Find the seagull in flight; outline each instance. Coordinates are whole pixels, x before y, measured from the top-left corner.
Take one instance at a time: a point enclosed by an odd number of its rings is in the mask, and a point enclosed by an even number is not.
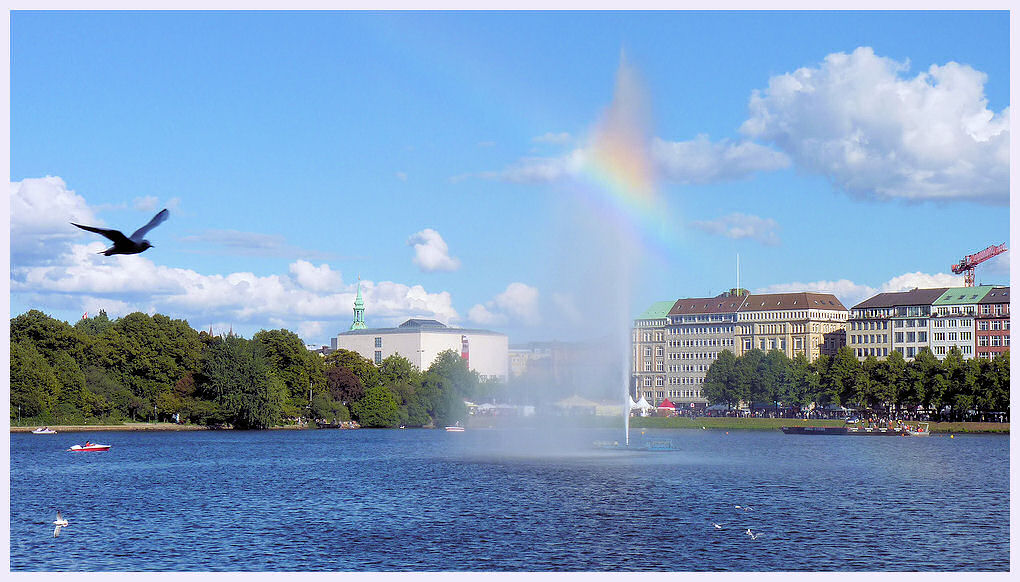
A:
[[[746,534],[750,536],[752,540],[756,539],[760,534],[756,534],[749,528],[746,530]]]
[[[53,537],[58,537],[60,532],[61,528],[68,525],[68,521],[62,517],[60,512],[58,510],[57,515],[57,519],[53,522],[55,526]]]
[[[712,524],[715,528],[716,529],[723,529],[722,526],[722,525],[713,522]]]
[[[158,213],[144,226],[136,230],[129,238],[117,230],[94,227],[71,223],[78,228],[99,234],[113,241],[113,246],[100,253],[109,256],[116,254],[135,254],[140,253],[153,246],[144,236],[151,230],[166,220],[169,214],[168,209],[163,209]]]

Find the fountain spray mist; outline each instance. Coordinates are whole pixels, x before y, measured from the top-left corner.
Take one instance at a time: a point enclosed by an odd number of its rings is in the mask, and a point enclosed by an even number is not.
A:
[[[565,293],[578,313],[588,314],[587,325],[596,322],[598,326],[590,337],[604,337],[619,357],[618,395],[622,391],[625,440],[629,442],[630,383],[631,373],[631,303],[636,274],[646,254],[647,241],[667,226],[668,216],[656,185],[655,165],[651,154],[650,107],[637,74],[621,53],[612,102],[594,126],[585,146],[580,152],[581,170],[570,187],[573,194],[562,211],[558,241],[562,262],[559,274],[569,291]]]

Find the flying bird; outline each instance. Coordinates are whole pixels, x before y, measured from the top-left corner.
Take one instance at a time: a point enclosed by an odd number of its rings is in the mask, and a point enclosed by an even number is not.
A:
[[[716,529],[722,529],[722,527],[720,524],[716,523],[713,522],[712,524],[715,528]]]
[[[757,534],[753,532],[749,527],[746,531],[746,534],[751,537],[752,540],[756,539],[760,534]]]
[[[57,515],[57,519],[53,523],[55,524],[55,528],[53,533],[53,537],[58,537],[60,532],[61,528],[68,525],[68,521],[62,517],[60,512],[58,510]]]
[[[144,236],[151,230],[166,220],[169,214],[168,209],[163,209],[158,213],[144,226],[136,230],[129,238],[117,230],[94,227],[71,223],[78,228],[99,234],[113,241],[113,246],[100,253],[106,256],[117,254],[135,254],[140,253],[153,246]]]

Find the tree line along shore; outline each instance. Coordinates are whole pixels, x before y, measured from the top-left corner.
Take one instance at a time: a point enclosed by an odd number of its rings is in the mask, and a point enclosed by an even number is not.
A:
[[[15,426],[112,426],[139,427],[139,423],[163,423],[244,429],[265,429],[284,426],[334,425],[354,420],[364,427],[440,426],[466,417],[465,399],[485,397],[499,386],[481,380],[455,351],[443,352],[426,371],[420,371],[406,358],[391,355],[378,366],[353,351],[339,350],[323,357],[306,349],[299,336],[287,330],[261,330],[249,340],[232,334],[218,335],[193,330],[185,321],[157,314],[134,313],[112,320],[104,312],[71,325],[34,309],[10,321],[11,357],[10,425]]]
[[[113,320],[104,313],[69,324],[34,309],[10,320],[10,426],[127,426],[172,422],[174,426],[223,427],[246,429],[335,425],[354,421],[363,427],[435,427],[467,419],[466,401],[532,405],[545,414],[557,400],[580,390],[609,401],[619,399],[618,373],[586,374],[581,386],[561,381],[540,366],[507,383],[481,380],[455,351],[444,352],[423,372],[398,354],[386,358],[378,365],[352,351],[338,350],[325,357],[307,350],[299,336],[287,330],[261,330],[249,340],[232,334],[218,335],[192,329],[186,321],[136,312]],[[703,392],[711,404],[774,404],[775,415],[808,406],[845,405],[878,412],[879,417],[950,422],[1009,419],[1009,353],[990,360],[964,359],[955,349],[942,361],[924,349],[911,363],[895,352],[883,362],[871,357],[860,363],[846,347],[837,353],[808,362],[803,354],[791,359],[781,352],[753,350],[738,357],[725,350],[707,372]]]

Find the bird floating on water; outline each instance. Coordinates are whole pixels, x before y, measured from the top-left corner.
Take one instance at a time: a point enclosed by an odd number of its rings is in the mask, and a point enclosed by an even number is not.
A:
[[[113,246],[100,253],[109,256],[116,254],[135,254],[140,253],[153,246],[144,236],[151,230],[166,220],[169,214],[168,209],[163,209],[158,213],[144,226],[135,231],[129,238],[121,232],[113,229],[107,229],[70,223],[76,227],[99,234],[113,241]]]
[[[53,523],[55,524],[55,528],[53,533],[53,537],[58,537],[60,532],[61,528],[68,525],[68,521],[62,517],[60,512],[58,510],[57,515],[57,519]]]
[[[720,524],[716,523],[713,522],[712,524],[715,528],[716,529],[722,529],[722,527]]]

